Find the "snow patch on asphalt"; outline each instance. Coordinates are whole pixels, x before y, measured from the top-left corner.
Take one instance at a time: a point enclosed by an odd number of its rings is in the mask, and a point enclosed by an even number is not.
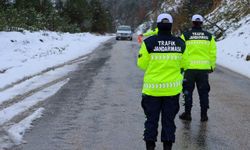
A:
[[[32,114],[24,119],[18,123],[14,125],[10,128],[8,129],[8,133],[10,137],[15,144],[21,144],[22,142],[23,137],[26,131],[27,130],[31,128],[33,126],[31,125],[34,120],[39,118],[41,117],[44,110],[44,108],[40,108],[38,109]]]
[[[17,115],[22,113],[38,103],[45,100],[56,93],[62,86],[68,82],[68,80],[67,80],[60,82],[47,88],[42,90],[27,98],[22,101],[8,107],[0,111],[0,116],[1,120],[0,121],[0,125],[2,125],[13,118],[13,117],[17,116]]]
[[[72,64],[74,65],[67,65],[62,68],[56,69],[57,70],[52,70],[42,75],[35,77],[20,84],[16,85],[12,88],[6,90],[0,93],[0,105],[10,99],[22,94],[30,91],[33,89],[40,87],[45,84],[62,77],[67,75],[69,72],[73,71],[77,68],[77,64]]]

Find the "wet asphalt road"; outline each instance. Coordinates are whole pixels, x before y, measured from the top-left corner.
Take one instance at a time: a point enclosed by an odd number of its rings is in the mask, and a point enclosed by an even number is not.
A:
[[[146,149],[142,140],[142,135],[144,128],[144,115],[140,105],[141,96],[140,92],[141,88],[143,73],[136,68],[136,61],[137,53],[139,48],[137,42],[121,41],[116,42],[112,39],[94,52],[90,56],[86,62],[80,65],[78,70],[72,74],[70,81],[55,95],[50,98],[44,103],[45,113],[42,118],[33,123],[33,129],[26,133],[24,139],[27,143],[12,149],[16,150],[141,150]],[[200,123],[200,115],[199,101],[195,93],[192,114],[193,121],[189,122],[184,122],[176,118],[176,124],[177,128],[176,137],[176,142],[172,148],[176,150],[243,150],[250,150],[250,79],[246,78],[220,67],[210,76],[211,89],[210,98],[210,108],[208,114],[210,120],[206,123]],[[162,149],[162,145],[158,141],[156,150]],[[184,110],[182,105],[179,114]],[[179,104],[183,104],[182,99]]]

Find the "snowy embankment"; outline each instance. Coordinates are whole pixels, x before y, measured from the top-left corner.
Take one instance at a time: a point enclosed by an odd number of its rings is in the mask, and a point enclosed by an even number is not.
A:
[[[231,32],[227,34],[226,38],[222,40],[217,43],[218,50],[217,55],[217,64],[218,64],[227,68],[231,70],[239,73],[250,78],[250,61],[246,60],[247,55],[250,55],[250,42],[249,44],[250,38],[250,15],[249,15],[245,17],[238,23],[241,25],[238,29],[234,31],[229,31]]]
[[[31,33],[31,32],[26,31],[22,33],[18,32],[0,32],[0,53],[1,57],[0,62],[0,137],[0,150],[11,147],[11,146],[22,143],[22,138],[26,130],[30,128],[32,121],[41,116],[44,109],[39,104],[56,93],[62,86],[68,82],[69,73],[75,70],[78,64],[84,62],[87,57],[86,54],[90,53],[102,43],[113,37],[111,36],[98,36],[88,33],[75,34],[51,32],[45,31]]]
[[[64,34],[52,32],[37,32],[33,33],[27,32],[22,33],[16,32],[0,32],[0,43],[1,41],[0,50],[1,57],[0,64],[0,89],[18,80],[21,80],[23,77],[33,75],[46,69],[47,68],[55,66],[74,59],[85,54],[90,53],[94,49],[102,42],[110,38],[106,36],[96,36],[88,33],[78,34],[74,34],[64,33]]]

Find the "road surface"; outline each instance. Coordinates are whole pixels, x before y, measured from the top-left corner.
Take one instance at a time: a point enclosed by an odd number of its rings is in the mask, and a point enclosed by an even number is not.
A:
[[[143,74],[136,66],[136,60],[139,47],[136,41],[116,41],[112,39],[96,50],[86,61],[79,65],[78,70],[71,75],[70,80],[58,93],[48,99],[43,105],[45,111],[44,116],[33,123],[34,127],[25,135],[24,139],[26,143],[11,149],[18,150],[144,150],[145,146],[142,140],[142,135],[144,128],[143,124],[145,119],[140,103],[141,99],[141,89]],[[200,115],[199,101],[196,93],[194,97],[194,106],[192,112],[193,121],[189,122],[181,121],[177,116],[176,121],[177,130],[176,133],[176,142],[173,147],[174,150],[216,150],[220,149],[233,150],[250,150],[250,79],[244,77],[219,66],[214,73],[210,76],[211,89],[210,100],[210,108],[208,114],[210,120],[206,123],[200,123]],[[156,150],[162,149],[162,145],[158,140]],[[179,114],[184,110],[182,105]],[[183,104],[182,99],[179,104]]]

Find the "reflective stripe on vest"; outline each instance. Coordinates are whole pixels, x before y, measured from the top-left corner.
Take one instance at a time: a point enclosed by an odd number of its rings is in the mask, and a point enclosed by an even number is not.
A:
[[[181,60],[182,58],[182,56],[168,55],[151,55],[151,60]]]
[[[192,44],[197,45],[210,45],[210,41],[204,40],[193,40],[191,41],[186,41],[186,45],[194,45]]]
[[[176,88],[182,86],[182,80],[180,81],[172,82],[162,83],[158,84],[146,83],[143,84],[143,88],[148,89],[161,89],[172,88]]]
[[[208,60],[191,60],[190,63],[193,64],[210,64],[210,61]]]

